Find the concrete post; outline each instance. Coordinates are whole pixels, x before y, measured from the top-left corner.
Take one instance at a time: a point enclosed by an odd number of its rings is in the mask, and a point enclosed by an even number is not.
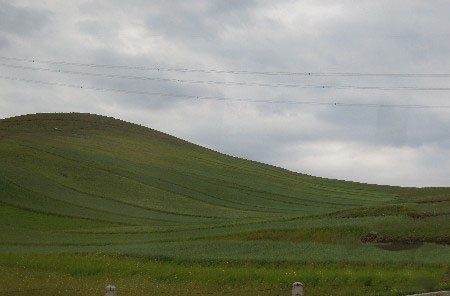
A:
[[[304,291],[303,287],[304,287],[302,283],[298,282],[294,282],[292,286],[292,296],[304,296]]]
[[[105,296],[116,296],[116,287],[111,285],[109,285],[105,287]]]

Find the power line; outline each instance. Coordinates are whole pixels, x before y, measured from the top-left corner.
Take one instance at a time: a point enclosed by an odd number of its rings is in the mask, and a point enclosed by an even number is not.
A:
[[[90,90],[106,92],[113,92],[125,94],[130,94],[165,97],[180,98],[203,100],[228,101],[256,103],[276,104],[299,105],[324,106],[347,107],[364,107],[387,108],[398,108],[421,109],[450,109],[450,105],[432,105],[410,104],[385,104],[363,103],[351,103],[329,102],[305,101],[268,99],[264,100],[256,100],[241,98],[206,96],[201,96],[181,94],[155,92],[119,89],[105,88],[79,85],[55,82],[51,82],[0,75],[0,79],[12,81],[16,81],[28,83],[46,85],[66,87],[84,90]]]
[[[282,88],[280,87],[290,88],[317,89],[360,90],[394,90],[417,91],[450,91],[450,87],[425,87],[403,86],[392,87],[384,86],[365,86],[343,85],[313,85],[295,84],[273,83],[236,82],[217,81],[207,80],[195,80],[171,78],[140,76],[128,75],[108,74],[66,70],[38,67],[34,67],[1,63],[0,66],[9,68],[25,70],[49,72],[53,73],[97,77],[122,79],[147,81],[168,82],[179,83],[202,84],[233,86],[248,86]]]
[[[392,77],[415,78],[450,78],[450,73],[374,73],[352,72],[300,72],[278,71],[258,71],[236,70],[206,69],[178,68],[156,67],[119,65],[105,64],[85,63],[62,61],[22,58],[0,56],[0,59],[19,62],[38,63],[42,63],[55,65],[76,66],[98,68],[135,70],[156,71],[171,72],[194,73],[217,74],[234,74],[239,75],[243,74],[250,75],[285,76],[330,76],[353,77]]]
[[[127,75],[108,74],[87,72],[67,70],[54,69],[38,67],[32,67],[19,65],[15,65],[0,63],[0,66],[17,69],[50,72],[54,73],[71,74],[85,76],[112,78],[149,81],[168,82],[203,84],[227,85],[229,86],[251,86],[274,87],[288,87],[311,88],[325,88],[321,85],[307,85],[274,83],[264,83],[242,82],[211,81],[182,79],[141,76]]]

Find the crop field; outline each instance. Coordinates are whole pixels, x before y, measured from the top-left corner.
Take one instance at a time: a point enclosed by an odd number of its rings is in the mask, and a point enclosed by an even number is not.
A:
[[[98,115],[71,113],[27,115],[0,120],[0,295],[101,295],[103,287],[110,283],[116,285],[121,295],[290,295],[290,285],[297,280],[305,284],[306,295],[402,295],[416,292],[450,289],[450,188],[405,188],[364,184],[316,177],[292,172],[268,165],[221,154],[145,127]]]

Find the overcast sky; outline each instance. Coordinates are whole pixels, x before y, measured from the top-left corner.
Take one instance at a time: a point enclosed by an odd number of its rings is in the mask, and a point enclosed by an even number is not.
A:
[[[397,87],[450,88],[450,77],[335,76],[269,75],[262,73],[235,73],[231,71],[308,73],[450,73],[450,1],[374,1],[370,0],[340,1],[234,1],[52,1],[0,1],[0,118],[36,112],[86,112],[111,116],[147,126],[227,154],[263,162],[312,175],[371,183],[411,186],[450,186],[450,108],[419,108],[387,107],[380,105],[405,105],[450,106],[450,90],[398,90]],[[285,101],[331,103],[335,105],[289,104]],[[324,88],[301,88],[307,86],[352,86],[348,89]],[[363,86],[395,88],[388,90],[354,88]],[[218,70],[224,71],[167,71],[163,69]],[[78,64],[115,65],[127,67],[95,67]],[[156,93],[185,95],[177,97],[152,95]],[[141,94],[112,91],[104,89],[117,89]],[[248,102],[251,100],[272,101],[272,103]],[[205,98],[232,98],[226,101]],[[358,106],[340,106],[353,103]]]

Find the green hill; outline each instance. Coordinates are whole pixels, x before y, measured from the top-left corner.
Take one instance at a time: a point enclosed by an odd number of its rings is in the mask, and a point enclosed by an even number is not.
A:
[[[264,164],[228,156],[148,128],[107,117],[87,114],[70,113],[26,115],[0,120],[0,254],[81,254],[106,253],[187,262],[245,262],[255,264],[298,262],[333,264],[415,264],[448,265],[450,259],[450,188],[406,188],[372,185],[320,178],[292,172]],[[0,265],[16,268],[13,257],[0,255]]]

